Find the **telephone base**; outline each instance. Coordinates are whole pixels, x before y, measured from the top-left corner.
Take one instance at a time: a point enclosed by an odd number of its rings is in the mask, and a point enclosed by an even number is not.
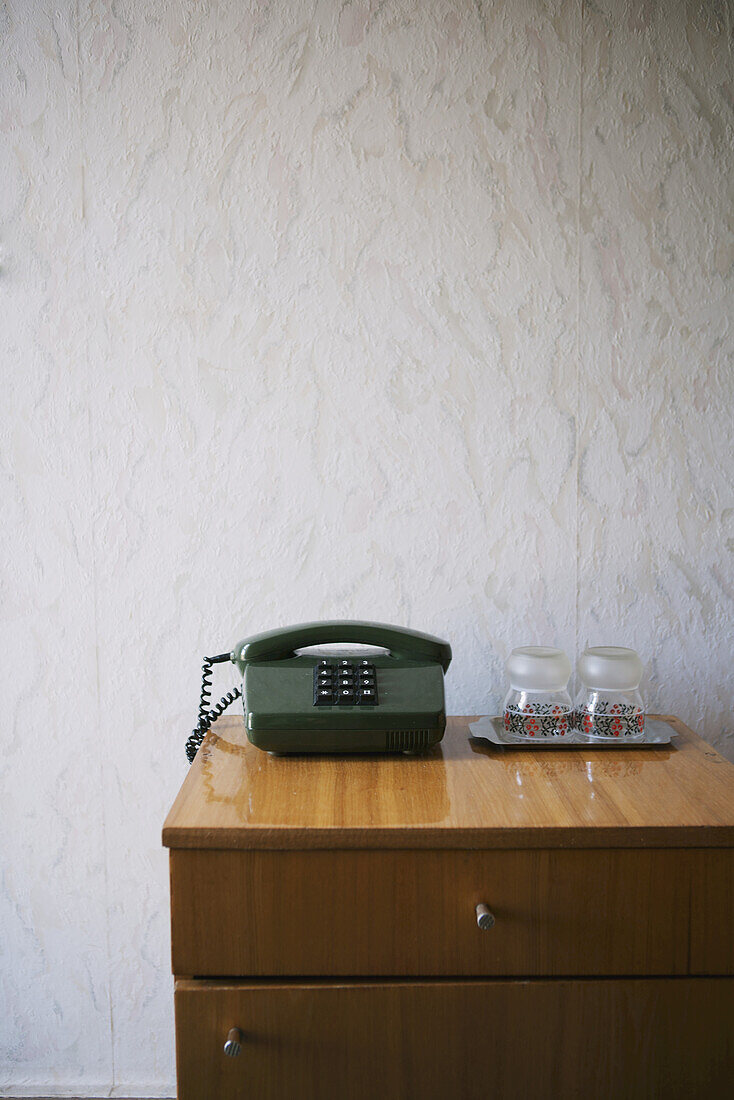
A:
[[[442,739],[446,723],[439,720],[433,726],[416,729],[353,729],[346,727],[339,729],[294,729],[282,728],[278,730],[246,728],[247,736],[252,744],[270,754],[283,756],[299,754],[370,754],[423,755]]]

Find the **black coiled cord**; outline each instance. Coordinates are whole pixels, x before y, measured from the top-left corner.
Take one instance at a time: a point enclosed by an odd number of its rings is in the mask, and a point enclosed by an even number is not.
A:
[[[212,674],[212,665],[232,660],[230,654],[226,653],[211,657],[204,657],[202,668],[202,684],[198,716],[198,724],[189,737],[186,743],[186,753],[189,763],[192,763],[207,732],[228,706],[242,695],[242,690],[238,687],[229,692],[222,697],[217,705],[210,709]]]

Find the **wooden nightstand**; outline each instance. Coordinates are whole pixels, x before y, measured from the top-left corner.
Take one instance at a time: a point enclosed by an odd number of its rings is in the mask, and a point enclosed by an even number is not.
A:
[[[248,745],[241,719],[222,719],[207,737],[165,823],[162,842],[169,847],[179,1100],[214,1098],[392,1100],[501,1097],[671,1100],[731,1096],[734,1067],[734,768],[679,721],[671,748],[503,750],[471,738],[468,718],[452,718],[442,743],[425,756],[272,757]],[[232,1028],[241,1032],[239,1056],[227,1058],[222,1048]],[[483,931],[477,923],[480,904],[495,917]]]

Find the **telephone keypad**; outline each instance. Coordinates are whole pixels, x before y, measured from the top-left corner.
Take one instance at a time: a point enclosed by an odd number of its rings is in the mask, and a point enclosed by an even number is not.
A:
[[[350,705],[373,706],[378,704],[375,666],[366,660],[356,663],[348,659],[342,659],[334,664],[322,659],[314,668],[314,706]]]

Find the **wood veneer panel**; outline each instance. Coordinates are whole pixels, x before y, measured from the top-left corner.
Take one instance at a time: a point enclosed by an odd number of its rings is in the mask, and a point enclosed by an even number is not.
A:
[[[676,719],[667,717],[679,733],[671,747],[610,749],[581,748],[529,750],[520,748],[499,748],[470,737],[469,718],[449,718],[445,739],[425,756],[326,756],[273,757],[249,745],[241,718],[221,719],[208,736],[189,772],[164,826],[163,843],[172,848],[453,848],[734,846],[734,767]]]
[[[734,850],[702,850],[690,863],[690,972],[702,974],[734,974]]]
[[[356,984],[244,985],[178,981],[176,989],[178,1100],[251,1098],[278,1100],[292,1095],[304,1100],[344,1097],[355,1100],[478,1100],[497,1095],[504,1100],[556,1100],[560,1097],[592,1097],[596,1100],[714,1100],[730,1096],[734,1069],[734,979],[652,979],[642,980]],[[232,1060],[222,1054],[223,1039],[233,1025],[244,1031],[242,1055]]]
[[[173,973],[196,976],[303,975],[558,975],[733,973],[731,906],[734,851],[593,850],[316,852],[175,851],[171,853]],[[475,905],[486,902],[497,917],[495,927],[485,932],[476,928]]]

